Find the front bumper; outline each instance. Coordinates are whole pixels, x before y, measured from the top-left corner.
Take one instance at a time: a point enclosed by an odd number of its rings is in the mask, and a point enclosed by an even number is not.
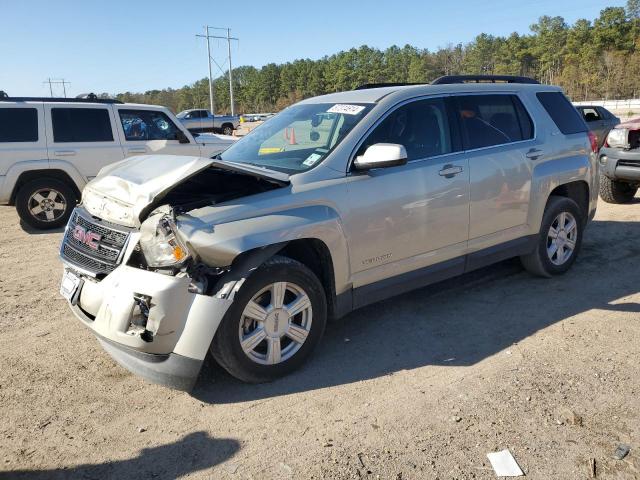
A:
[[[101,281],[85,276],[71,303],[72,312],[97,336],[105,350],[122,366],[150,381],[182,390],[189,390],[193,387],[214,335],[232,300],[193,293],[188,290],[190,279],[185,276],[171,276],[121,265]],[[146,322],[146,328],[141,328],[138,322],[141,312],[135,298],[148,297],[150,306]],[[80,275],[72,266],[66,265],[69,269]]]
[[[600,151],[599,156],[600,168],[601,174],[605,175],[613,180],[619,180],[640,183],[640,149],[626,150],[604,147]],[[607,157],[605,162],[603,157]]]

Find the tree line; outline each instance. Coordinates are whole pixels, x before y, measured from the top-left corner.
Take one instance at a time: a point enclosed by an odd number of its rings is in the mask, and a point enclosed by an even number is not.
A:
[[[628,0],[626,7],[607,7],[593,21],[581,19],[569,26],[562,17],[543,16],[530,27],[531,33],[523,35],[514,33],[506,37],[481,33],[469,44],[451,44],[433,51],[409,45],[390,47],[384,50],[363,46],[315,60],[301,59],[282,64],[270,63],[260,68],[241,66],[232,70],[236,111],[243,113],[279,111],[289,105],[307,97],[355,88],[361,84],[388,82],[426,83],[442,75],[463,74],[504,74],[530,76],[544,83],[560,85],[574,101],[600,99],[640,98],[640,0]],[[151,90],[143,93],[121,92],[115,97],[121,101],[164,105],[177,112],[189,108],[209,108],[209,80],[204,78],[189,85],[176,89]],[[228,73],[213,81],[217,113],[229,113]]]

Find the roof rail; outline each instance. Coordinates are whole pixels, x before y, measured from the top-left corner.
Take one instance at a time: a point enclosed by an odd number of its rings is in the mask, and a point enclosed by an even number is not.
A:
[[[114,99],[103,99],[99,98],[94,94],[86,94],[84,98],[68,98],[46,97],[10,97],[4,92],[0,90],[0,102],[4,101],[21,102],[33,101],[50,102],[58,103],[62,102],[77,103],[90,103],[113,104],[121,104],[124,102]]]
[[[541,83],[534,79],[529,77],[505,75],[446,75],[438,78],[431,82],[432,85],[452,84],[463,83],[509,83],[532,84],[537,84]]]
[[[388,83],[371,83],[360,85],[353,90],[364,90],[369,89],[386,87],[405,86],[425,85],[425,83],[411,83],[392,82]]]

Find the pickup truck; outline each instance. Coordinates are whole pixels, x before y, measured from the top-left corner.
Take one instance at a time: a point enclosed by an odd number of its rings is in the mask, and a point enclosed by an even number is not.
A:
[[[632,202],[640,186],[640,117],[620,124],[610,131],[603,147],[599,153],[599,161],[601,174],[600,181],[600,196],[606,203],[620,204]]]
[[[210,111],[202,109],[191,109],[180,112],[176,116],[181,123],[190,131],[194,133],[203,132],[218,132],[227,135],[232,135],[233,131],[239,127],[239,116],[233,116],[213,115]]]
[[[221,152],[238,139],[230,136],[207,134],[194,137],[167,108],[161,106],[128,104],[115,100],[99,99],[94,95],[89,98],[57,98],[13,97],[3,94],[0,98],[0,205],[15,205],[21,219],[25,224],[38,229],[51,229],[65,225],[86,183],[96,176],[102,167],[133,156],[151,154],[193,155],[210,158]]]
[[[550,277],[566,273],[578,257],[585,228],[595,213],[598,195],[597,139],[558,87],[541,85],[529,78],[495,76],[445,77],[429,85],[371,87],[306,99],[280,112],[213,159],[175,156],[141,157],[131,162],[107,167],[84,189],[82,202],[71,216],[60,252],[65,268],[60,292],[82,324],[92,331],[117,362],[150,380],[184,390],[191,389],[209,351],[224,369],[245,382],[264,382],[283,376],[302,365],[321,339],[328,318],[339,318],[357,308],[512,257],[520,257],[525,268],[535,276]],[[558,289],[564,283],[556,279],[548,288]],[[414,316],[415,328],[421,329],[420,315]],[[497,78],[508,83],[488,83]]]

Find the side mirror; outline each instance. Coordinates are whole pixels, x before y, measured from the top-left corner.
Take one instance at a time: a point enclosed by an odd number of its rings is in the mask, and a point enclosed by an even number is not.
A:
[[[363,155],[356,157],[354,165],[357,170],[367,170],[377,168],[383,168],[403,165],[407,163],[407,153],[405,147],[399,144],[381,143],[369,146]]]
[[[176,134],[176,138],[179,142],[181,144],[186,144],[191,142],[184,132],[180,129],[178,129]]]

